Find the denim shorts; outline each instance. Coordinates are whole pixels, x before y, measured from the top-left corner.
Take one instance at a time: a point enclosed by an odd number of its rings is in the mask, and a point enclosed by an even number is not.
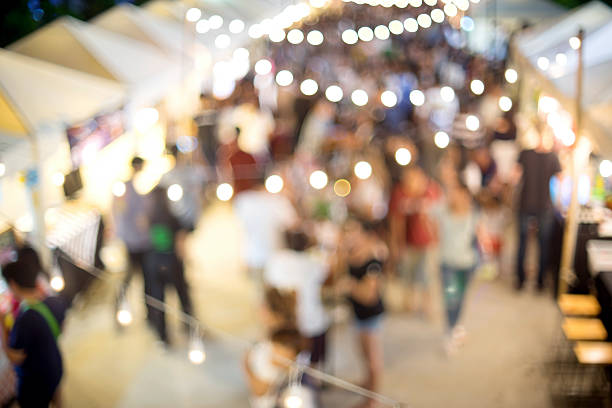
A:
[[[356,326],[359,332],[370,332],[377,331],[381,327],[383,319],[383,314],[381,314],[362,320],[356,319]]]

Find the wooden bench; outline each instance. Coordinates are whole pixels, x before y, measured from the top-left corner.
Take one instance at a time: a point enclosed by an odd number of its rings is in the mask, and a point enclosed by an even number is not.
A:
[[[581,318],[569,317],[564,319],[562,326],[564,333],[568,341],[593,340],[597,340],[602,341],[607,339],[607,332],[601,320],[594,318]]]
[[[558,304],[561,311],[565,316],[595,316],[599,315],[601,308],[596,298],[592,295],[563,294],[559,297]]]

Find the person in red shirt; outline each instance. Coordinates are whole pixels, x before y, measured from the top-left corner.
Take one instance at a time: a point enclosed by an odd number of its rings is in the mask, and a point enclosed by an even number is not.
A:
[[[390,226],[390,243],[391,255],[404,288],[404,306],[405,310],[429,314],[429,283],[428,272],[431,262],[432,250],[437,242],[437,232],[435,224],[430,218],[426,211],[441,195],[441,187],[426,175],[422,168],[415,165],[407,168],[403,171],[400,182],[395,185],[392,192],[389,208]]]

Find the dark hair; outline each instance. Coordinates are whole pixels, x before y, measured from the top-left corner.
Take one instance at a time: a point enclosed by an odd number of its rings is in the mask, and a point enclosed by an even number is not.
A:
[[[297,296],[295,291],[286,291],[282,292],[276,288],[272,287],[268,287],[265,291],[264,298],[265,296],[265,303],[272,313],[276,315],[283,320],[282,327],[296,327],[296,310]]]
[[[131,165],[133,168],[137,166],[141,166],[144,162],[144,161],[145,160],[138,156],[134,156],[131,162]]]
[[[295,352],[296,356],[298,354],[306,348],[305,339],[301,335],[297,329],[293,328],[281,328],[274,331],[271,336],[271,341],[282,345],[291,349]]]
[[[309,246],[309,238],[307,234],[300,230],[286,230],[285,233],[285,241],[288,248],[292,250],[301,252],[306,250]]]
[[[41,271],[41,264],[36,251],[30,247],[25,247],[17,251],[17,260],[9,263],[2,268],[2,274],[7,283],[14,282],[20,287],[30,289],[36,288],[36,280],[38,275]]]

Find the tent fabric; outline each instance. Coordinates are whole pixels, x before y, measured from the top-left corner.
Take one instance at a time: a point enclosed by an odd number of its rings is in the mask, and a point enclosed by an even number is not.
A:
[[[496,17],[502,19],[538,20],[544,18],[548,19],[563,14],[565,9],[549,0],[494,0],[490,1],[482,1],[479,3],[471,5],[470,14],[474,17]]]
[[[6,95],[0,94],[0,134],[11,134],[23,137],[27,136],[27,127],[19,117],[17,112],[11,105],[10,101],[7,100]]]

